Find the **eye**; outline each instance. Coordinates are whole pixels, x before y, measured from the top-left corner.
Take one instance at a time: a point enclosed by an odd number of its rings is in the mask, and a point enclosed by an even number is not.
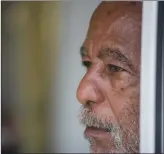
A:
[[[90,67],[92,63],[89,61],[83,61],[82,64],[84,66],[87,68],[89,68]]]
[[[109,64],[108,67],[109,72],[113,73],[116,72],[126,71],[126,70],[120,67],[115,65]]]

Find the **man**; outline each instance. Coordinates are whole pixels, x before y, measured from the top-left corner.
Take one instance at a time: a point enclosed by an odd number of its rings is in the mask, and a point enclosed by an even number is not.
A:
[[[90,148],[92,153],[118,153],[122,152],[139,153],[139,112],[140,70],[141,30],[142,2],[102,2],[92,15],[87,36],[81,48],[82,63],[87,67],[87,71],[80,83],[77,92],[77,97],[79,101],[83,106],[80,118],[81,123],[85,125],[86,129],[84,133],[86,138],[90,141]]]

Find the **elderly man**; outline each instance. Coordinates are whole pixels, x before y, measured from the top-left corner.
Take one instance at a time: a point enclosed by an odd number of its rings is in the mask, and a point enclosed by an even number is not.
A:
[[[77,97],[79,101],[83,106],[80,116],[80,122],[86,126],[85,133],[84,131],[85,136],[90,142],[90,148],[92,153],[123,153],[127,152],[134,153],[139,153],[139,111],[140,103],[139,105],[140,89],[140,65],[141,31],[142,3],[140,2],[132,2],[102,2],[96,9],[91,18],[89,29],[85,40],[81,48],[82,64],[87,67],[87,71],[80,83],[77,92]]]

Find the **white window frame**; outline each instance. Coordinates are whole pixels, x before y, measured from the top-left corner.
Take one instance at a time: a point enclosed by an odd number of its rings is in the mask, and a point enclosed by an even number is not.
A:
[[[140,86],[141,90],[140,89],[141,94],[140,101],[141,104],[140,109],[140,152],[143,153],[154,153],[155,151],[155,101],[156,87],[155,83],[156,79],[156,43],[157,23],[158,1],[144,1],[143,4],[142,26],[142,37],[141,58],[141,82]]]

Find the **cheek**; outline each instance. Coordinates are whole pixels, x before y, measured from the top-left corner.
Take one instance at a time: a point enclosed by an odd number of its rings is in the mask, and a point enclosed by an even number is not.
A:
[[[133,125],[133,121],[135,125],[136,120],[139,119],[140,104],[139,99],[140,99],[139,92],[139,87],[137,91],[135,88],[135,90],[131,88],[131,90],[130,88],[131,92],[129,91],[126,98],[125,96],[123,99],[124,102],[121,111],[120,109],[120,114],[119,112],[118,117],[122,123],[128,123]]]
[[[109,98],[110,98],[111,105],[115,114],[116,118],[119,119],[124,115],[128,116],[128,114],[134,114],[137,112],[138,112],[137,106],[139,105],[139,91],[140,87],[139,86],[139,79],[138,79],[135,77],[130,75],[124,74],[120,80],[114,80],[116,79],[111,80],[112,90]],[[126,115],[125,113],[126,111]]]
[[[135,77],[126,72],[122,72],[118,73],[114,73],[116,74],[110,77],[111,85],[114,91],[116,91],[120,93],[121,92],[122,92],[128,88],[133,84],[135,84],[135,79],[136,81]]]
[[[136,93],[132,95],[134,96],[132,97],[128,100],[127,101],[124,105],[122,110],[121,111],[118,115],[118,121],[123,131],[124,141],[123,141],[125,145],[128,143],[135,144],[133,143],[139,142],[139,123],[140,107],[139,98],[139,94]]]

